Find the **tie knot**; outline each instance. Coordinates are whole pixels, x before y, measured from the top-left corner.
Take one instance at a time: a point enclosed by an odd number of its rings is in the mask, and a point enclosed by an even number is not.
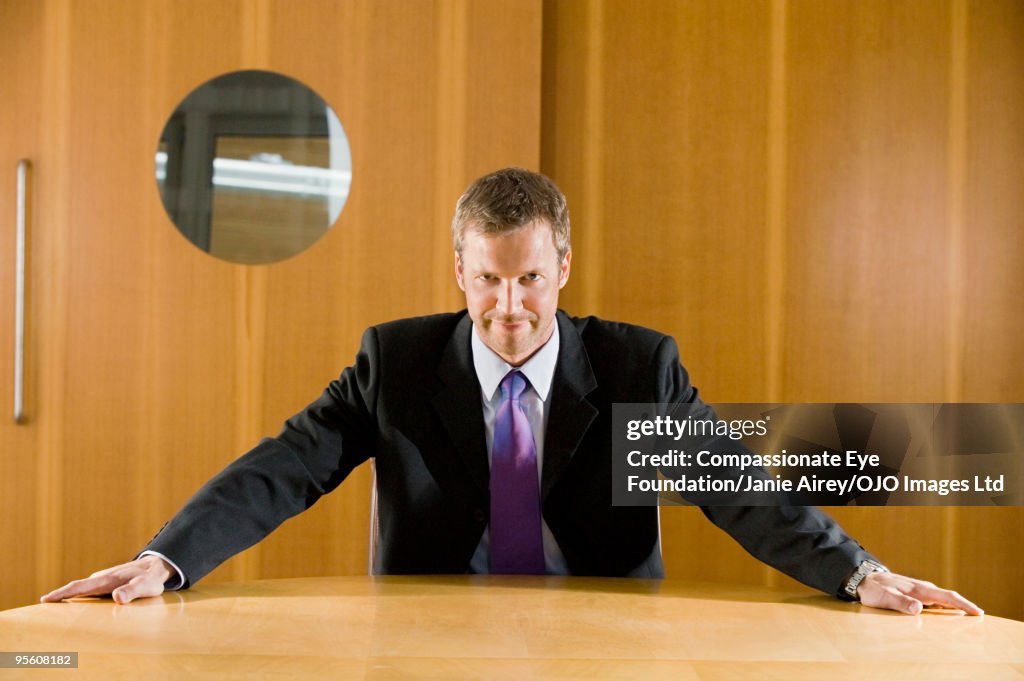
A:
[[[526,377],[520,371],[512,371],[505,376],[500,383],[500,387],[503,399],[518,400],[528,384]]]

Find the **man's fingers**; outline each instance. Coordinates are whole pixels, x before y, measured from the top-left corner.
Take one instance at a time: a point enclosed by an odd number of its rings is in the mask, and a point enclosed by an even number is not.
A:
[[[927,604],[959,609],[971,615],[982,615],[984,611],[975,604],[954,591],[939,588],[932,585],[920,585],[911,593]]]
[[[109,574],[79,580],[75,580],[43,596],[40,602],[57,602],[64,599],[81,596],[95,596],[109,593],[116,584]]]
[[[890,573],[881,573],[877,572],[871,574],[862,583],[858,590],[862,604],[877,608],[889,609],[907,614],[914,615],[920,613],[923,608],[923,603],[907,593],[913,591],[913,582],[908,578]]]
[[[116,603],[123,604],[129,603],[142,594],[137,594],[138,584],[140,577],[135,577],[126,584],[117,588],[112,591],[111,596]]]
[[[923,603],[919,600],[901,592],[897,589],[890,587],[885,587],[882,592],[879,604],[873,607],[880,607],[890,609],[912,615],[917,615],[923,610]]]
[[[895,590],[892,593],[893,602],[897,605],[893,609],[903,612],[910,615],[918,615],[923,609],[923,603],[919,600]]]
[[[886,572],[876,572],[869,575],[858,590],[863,604],[871,607],[886,608],[913,615],[919,614],[925,604],[957,609],[971,615],[980,615],[984,613],[979,607],[956,592],[938,587],[933,583]]]
[[[150,597],[160,595],[163,591],[163,583],[153,577],[149,574],[143,574],[133,578],[126,584],[113,590],[112,596],[115,601],[120,604],[126,604],[137,598]]]

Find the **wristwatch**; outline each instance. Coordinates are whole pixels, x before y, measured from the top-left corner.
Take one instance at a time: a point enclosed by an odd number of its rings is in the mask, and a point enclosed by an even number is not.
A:
[[[857,568],[847,580],[843,589],[843,594],[852,600],[859,600],[857,589],[866,577],[870,574],[876,572],[890,572],[886,567],[875,561],[871,560],[864,560]]]

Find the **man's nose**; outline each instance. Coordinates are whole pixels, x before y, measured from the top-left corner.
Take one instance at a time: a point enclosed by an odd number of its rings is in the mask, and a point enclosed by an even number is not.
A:
[[[499,293],[496,307],[499,312],[506,315],[512,315],[522,309],[522,296],[516,281],[510,281],[504,283]]]

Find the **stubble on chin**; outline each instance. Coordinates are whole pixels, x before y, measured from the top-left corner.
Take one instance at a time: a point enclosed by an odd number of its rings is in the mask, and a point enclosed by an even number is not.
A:
[[[480,336],[485,344],[507,361],[512,360],[518,360],[526,354],[532,354],[532,347],[537,341],[537,329],[535,321],[528,321],[528,328],[519,333],[511,333],[502,330],[499,324],[485,317],[481,319],[480,330]],[[509,362],[514,364],[518,362]]]
[[[528,330],[521,334],[500,333],[489,323],[484,327],[487,344],[512,365],[519,366],[539,350],[550,336],[551,329],[546,333],[541,330],[539,324],[539,319],[528,320]]]

